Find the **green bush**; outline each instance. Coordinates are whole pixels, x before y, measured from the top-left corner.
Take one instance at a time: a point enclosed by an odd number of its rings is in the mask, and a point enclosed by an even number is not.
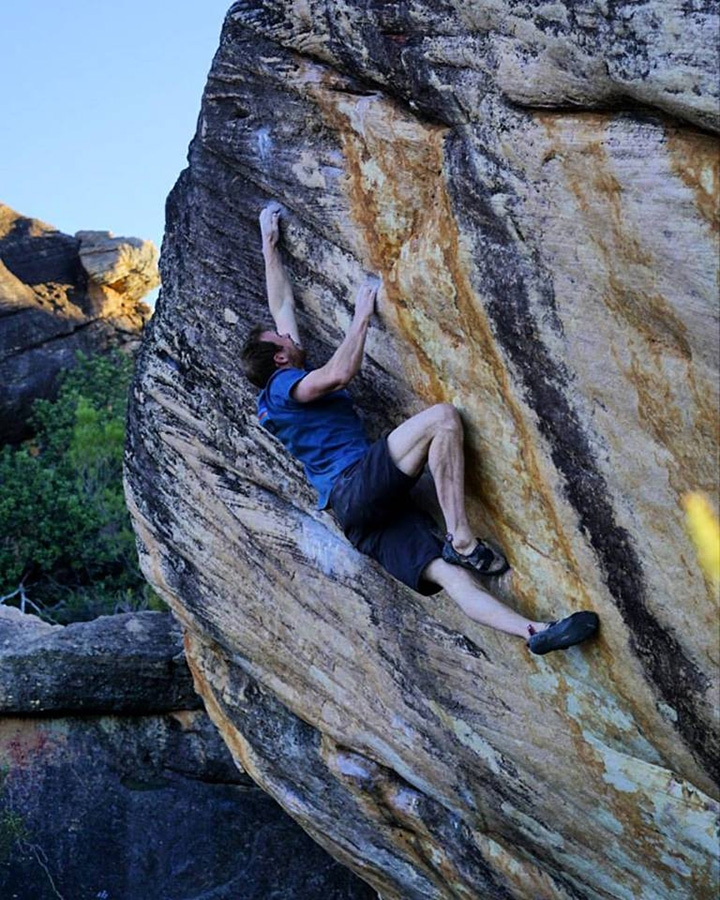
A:
[[[0,597],[22,589],[26,599],[47,618],[61,622],[88,619],[100,614],[163,606],[144,581],[138,567],[135,544],[122,489],[122,465],[127,398],[133,361],[120,353],[90,358],[79,356],[77,366],[63,376],[55,401],[35,401],[32,420],[35,436],[18,448],[6,447],[0,451]]]

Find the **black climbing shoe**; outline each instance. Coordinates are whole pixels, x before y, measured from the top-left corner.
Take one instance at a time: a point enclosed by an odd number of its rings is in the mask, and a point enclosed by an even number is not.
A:
[[[592,636],[598,630],[599,620],[597,614],[589,611],[580,611],[556,622],[551,623],[548,628],[541,632],[532,633],[527,643],[529,648],[534,654],[542,655],[555,650],[565,649],[581,642]]]
[[[510,567],[504,556],[487,543],[479,539],[474,549],[467,555],[459,553],[452,544],[452,536],[447,534],[442,550],[442,559],[450,564],[462,566],[484,576],[497,576],[506,572]]]

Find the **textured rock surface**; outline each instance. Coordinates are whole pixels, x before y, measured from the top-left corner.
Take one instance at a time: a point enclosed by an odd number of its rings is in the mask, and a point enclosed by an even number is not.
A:
[[[0,708],[5,714],[90,713],[125,713],[199,709],[202,704],[192,688],[192,682],[185,662],[179,625],[172,624],[167,615],[149,612],[100,617],[92,621],[61,626],[48,624],[34,616],[24,615],[14,608],[0,606]]]
[[[718,120],[715,4],[332,3],[301,1],[234,4],[212,69],[190,158],[168,203],[162,298],[140,361],[131,420],[127,480],[145,571],[182,620],[196,685],[236,758],[313,836],[390,898],[674,898],[714,896],[716,882],[718,643],[715,603],[684,532],[679,497],[691,487],[715,493],[718,426]],[[298,468],[254,421],[254,396],[236,366],[243,335],[265,312],[256,215],[270,195],[288,207],[284,238],[311,355],[324,360],[349,323],[352,293],[365,270],[381,273],[386,286],[356,394],[373,435],[437,400],[456,403],[466,422],[471,518],[501,541],[515,569],[498,588],[508,600],[537,618],[593,607],[602,615],[602,636],[589,648],[531,659],[521,644],[471,625],[443,596],[427,600],[405,590],[345,545],[330,515],[318,512]]]
[[[0,894],[5,900],[53,897],[75,900],[103,897],[109,900],[220,898],[250,900],[291,897],[301,900],[371,900],[375,892],[332,860],[237,766],[191,689],[189,672],[182,664],[182,638],[167,614],[149,613],[107,617],[74,626],[46,626],[34,617],[0,607],[1,688],[0,696]],[[13,672],[21,690],[33,676],[42,705],[31,699],[24,706],[7,690]]]
[[[79,242],[79,256],[91,286],[101,286],[102,296],[110,300],[114,294],[119,295],[127,302],[138,301],[159,284],[159,278],[157,268],[157,251],[151,242],[135,238],[114,238],[109,232],[81,231],[74,235]]]
[[[107,232],[80,232],[73,238],[40,221],[22,216],[0,203],[0,442],[20,440],[26,433],[26,421],[33,399],[50,397],[58,372],[74,365],[76,352],[93,353],[115,347],[135,348],[151,311],[140,299],[159,284],[156,249],[152,243],[134,238],[114,238]]]

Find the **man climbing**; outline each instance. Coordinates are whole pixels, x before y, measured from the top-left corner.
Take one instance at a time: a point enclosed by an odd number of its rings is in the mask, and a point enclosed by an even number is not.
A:
[[[319,494],[319,509],[330,507],[354,547],[378,561],[392,576],[427,596],[444,588],[471,619],[500,631],[526,639],[530,650],[539,655],[587,640],[597,629],[598,619],[594,612],[581,611],[552,624],[527,620],[482,589],[475,576],[497,576],[508,570],[507,562],[493,547],[475,538],[465,510],[463,430],[459,414],[451,404],[437,404],[403,422],[386,437],[371,443],[345,389],[361,368],[367,331],[374,312],[378,284],[368,281],[357,292],[353,320],[344,339],[325,366],[308,370],[296,320],[294,294],[278,248],[281,206],[272,202],[261,212],[260,221],[268,303],[275,330],[259,325],[252,330],[242,350],[242,365],[250,381],[262,390],[258,398],[258,418],[304,466],[306,475]],[[433,518],[413,504],[408,494],[427,464],[431,472],[446,527],[445,541],[436,536]]]

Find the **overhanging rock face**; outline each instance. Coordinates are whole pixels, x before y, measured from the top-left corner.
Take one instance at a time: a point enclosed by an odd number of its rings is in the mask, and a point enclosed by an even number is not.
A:
[[[322,844],[390,898],[667,898],[712,896],[716,875],[718,643],[714,603],[684,532],[679,498],[689,489],[715,490],[718,423],[718,108],[713,45],[719,22],[712,3],[669,13],[662,4],[612,4],[613,13],[591,6],[494,3],[237,3],[230,10],[206,90],[189,164],[170,197],[162,262],[163,292],[140,359],[131,414],[126,480],[145,572],[182,620],[196,687],[238,761]],[[351,320],[353,292],[366,270],[381,274],[385,287],[356,394],[373,436],[433,402],[452,401],[466,421],[470,507],[473,523],[499,538],[514,568],[500,589],[506,599],[534,618],[555,617],[583,607],[599,611],[603,632],[591,647],[532,659],[519,641],[474,626],[442,595],[427,600],[405,589],[348,546],[329,514],[318,512],[300,469],[254,419],[254,393],[238,369],[239,347],[252,324],[267,318],[256,215],[270,196],[285,204],[284,246],[312,359],[326,360]]]

